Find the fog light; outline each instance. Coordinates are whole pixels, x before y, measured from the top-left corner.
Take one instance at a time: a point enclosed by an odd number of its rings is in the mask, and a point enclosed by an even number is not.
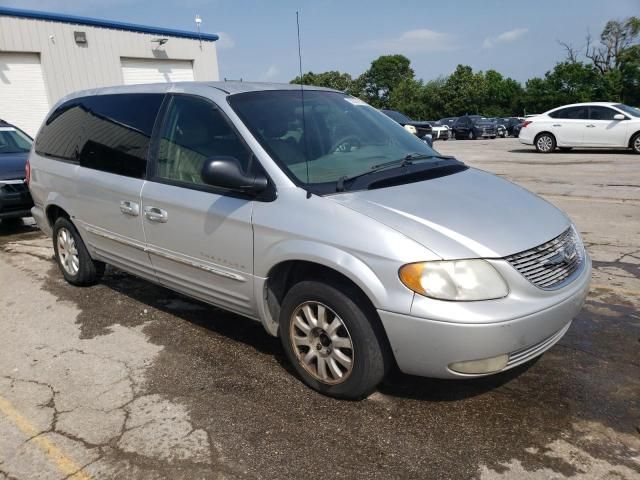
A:
[[[449,369],[458,373],[469,374],[485,374],[499,371],[506,367],[509,358],[508,353],[494,357],[476,360],[456,362],[449,365]]]

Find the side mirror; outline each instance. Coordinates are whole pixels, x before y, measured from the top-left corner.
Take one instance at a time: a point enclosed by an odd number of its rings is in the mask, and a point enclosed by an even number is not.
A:
[[[615,114],[613,118],[615,120],[624,120],[626,119],[625,115],[618,113],[619,114]]]
[[[242,170],[240,163],[236,158],[228,156],[215,156],[206,160],[202,168],[201,177],[206,184],[252,194],[257,194],[265,190],[268,185],[268,179],[261,173],[257,173],[245,174]]]

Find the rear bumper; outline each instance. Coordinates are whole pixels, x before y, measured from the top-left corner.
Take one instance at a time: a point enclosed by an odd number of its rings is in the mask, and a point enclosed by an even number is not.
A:
[[[569,327],[572,320],[581,310],[588,292],[591,268],[589,263],[572,287],[572,294],[553,305],[537,312],[504,321],[492,323],[475,323],[472,320],[462,324],[460,320],[444,321],[394,313],[382,310],[378,312],[390,342],[397,364],[402,371],[408,374],[439,378],[466,378],[488,375],[509,369],[526,362],[542,354],[560,340]],[[448,366],[454,363],[493,358],[501,355],[508,355],[506,366],[498,371],[476,374],[464,374],[453,371]]]
[[[34,206],[31,210],[31,215],[42,232],[49,236],[53,235],[52,234],[52,230],[49,224],[48,220],[44,211],[40,206]]]
[[[33,200],[28,190],[21,184],[2,185],[0,182],[0,219],[27,217],[32,215],[30,211],[33,206]]]

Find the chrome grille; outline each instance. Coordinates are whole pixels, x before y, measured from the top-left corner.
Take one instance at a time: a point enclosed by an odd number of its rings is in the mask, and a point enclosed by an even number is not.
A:
[[[505,257],[508,262],[526,278],[537,287],[548,290],[558,288],[568,282],[581,265],[584,259],[584,251],[581,243],[573,228],[569,228],[560,235],[550,241],[529,250]]]

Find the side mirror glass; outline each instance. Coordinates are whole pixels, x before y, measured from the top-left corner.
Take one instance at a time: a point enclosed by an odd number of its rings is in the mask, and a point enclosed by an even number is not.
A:
[[[625,115],[618,113],[619,114],[615,114],[613,118],[615,120],[624,120],[626,119]]]
[[[255,173],[245,174],[242,169],[240,163],[236,158],[228,156],[215,156],[206,160],[202,168],[201,177],[204,182],[209,185],[253,194],[257,194],[265,190],[268,185],[268,179],[261,173]]]

